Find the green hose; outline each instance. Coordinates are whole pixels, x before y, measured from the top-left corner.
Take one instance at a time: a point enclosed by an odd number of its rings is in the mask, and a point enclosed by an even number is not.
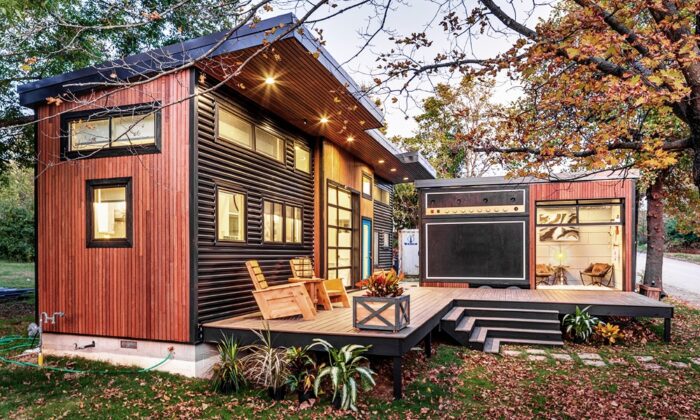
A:
[[[165,358],[156,364],[147,368],[122,370],[84,370],[46,366],[41,366],[35,363],[19,361],[0,356],[0,362],[25,367],[33,367],[53,371],[66,373],[95,374],[105,375],[120,374],[132,374],[145,373],[153,370],[167,362],[174,357],[170,351]],[[7,353],[13,350],[26,350],[32,348],[34,339],[17,336],[7,336],[5,337],[0,337],[0,353]],[[23,344],[16,344],[9,347],[2,347],[5,345],[14,343],[18,341],[25,341]],[[26,341],[31,341],[32,343],[27,344]]]

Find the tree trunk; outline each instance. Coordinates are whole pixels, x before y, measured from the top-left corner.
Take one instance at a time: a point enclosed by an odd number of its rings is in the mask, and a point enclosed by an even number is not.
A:
[[[646,196],[647,200],[647,249],[646,262],[644,276],[644,284],[656,287],[663,289],[662,275],[663,259],[665,244],[664,207],[664,185],[668,170],[664,170],[659,172],[653,184],[648,188]]]

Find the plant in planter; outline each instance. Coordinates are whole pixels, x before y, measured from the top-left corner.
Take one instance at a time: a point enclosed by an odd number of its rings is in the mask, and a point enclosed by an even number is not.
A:
[[[600,322],[598,318],[591,315],[588,311],[591,306],[581,309],[577,306],[574,313],[565,315],[562,321],[566,334],[575,341],[580,342],[587,342],[593,331],[594,326]]]
[[[393,270],[376,272],[367,279],[357,284],[361,287],[366,287],[366,292],[364,296],[353,296],[353,327],[360,329],[382,330],[396,332],[410,324],[410,295],[403,295],[404,289],[399,285],[403,278],[403,274],[398,274]]]
[[[278,401],[283,399],[286,393],[286,382],[289,373],[286,362],[286,350],[282,348],[273,347],[270,330],[266,329],[264,333],[259,331],[254,331],[261,342],[245,347],[251,352],[242,359],[243,370],[246,377],[251,383],[267,389],[271,398]]]
[[[289,375],[287,379],[287,384],[292,392],[297,391],[300,404],[314,397],[314,382],[317,372],[317,365],[310,353],[313,347],[320,344],[315,342],[311,344],[303,347],[292,347],[287,349],[286,357],[289,371]]]
[[[219,360],[211,369],[212,374],[211,378],[213,387],[216,391],[223,393],[233,393],[238,391],[244,386],[246,381],[244,376],[240,354],[241,348],[238,342],[232,338],[224,337],[222,341],[218,344]]]
[[[624,333],[621,331],[619,326],[609,323],[600,322],[596,326],[594,330],[597,337],[599,337],[604,343],[609,344],[614,344],[618,342],[624,338]]]
[[[339,349],[334,348],[330,343],[320,339],[313,340],[322,346],[329,354],[329,365],[320,369],[314,384],[314,392],[319,396],[319,389],[323,379],[329,377],[331,387],[333,391],[333,405],[337,409],[357,411],[356,402],[357,402],[358,378],[363,390],[367,391],[375,386],[374,373],[367,365],[369,361],[362,354],[369,350],[369,347],[358,345],[346,345]]]

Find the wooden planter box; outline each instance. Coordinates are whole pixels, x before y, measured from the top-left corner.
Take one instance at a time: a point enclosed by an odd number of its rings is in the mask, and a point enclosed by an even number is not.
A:
[[[398,297],[379,297],[357,296],[353,296],[353,326],[358,329],[390,331],[396,332],[407,326],[410,322],[410,295],[403,295]]]
[[[656,287],[649,286],[644,284],[640,284],[639,289],[640,293],[652,299],[656,300],[660,300],[661,289]]]

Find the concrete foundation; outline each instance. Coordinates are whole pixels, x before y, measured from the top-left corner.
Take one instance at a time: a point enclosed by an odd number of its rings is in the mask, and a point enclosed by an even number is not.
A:
[[[191,377],[205,378],[209,376],[211,367],[218,359],[218,353],[215,345],[207,344],[188,344],[114,338],[77,335],[44,333],[43,338],[43,354],[65,357],[78,357],[105,362],[121,366],[130,366],[140,368],[148,368],[158,363],[164,359],[172,348],[173,357],[155,370]],[[95,341],[95,347],[83,349],[78,349]]]

